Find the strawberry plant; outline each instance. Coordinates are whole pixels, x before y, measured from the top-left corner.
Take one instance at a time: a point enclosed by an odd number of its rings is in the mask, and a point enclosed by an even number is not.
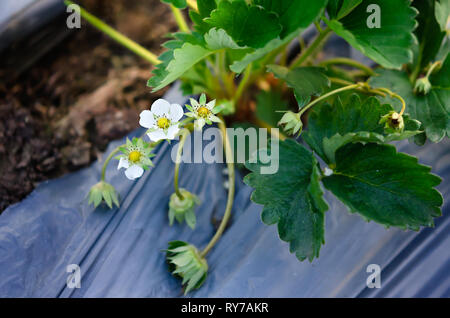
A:
[[[426,141],[436,143],[450,136],[450,69],[448,20],[450,7],[449,0],[247,0],[162,0],[171,7],[180,30],[169,36],[164,53],[157,57],[81,9],[82,16],[90,23],[123,45],[156,65],[147,84],[152,91],[157,91],[178,80],[185,96],[200,96],[198,100],[192,97],[185,107],[162,100],[156,101],[150,109],[141,113],[140,125],[148,129],[145,137],[132,140],[115,150],[105,162],[105,167],[115,154],[128,179],[136,179],[152,166],[152,151],[159,142],[180,138],[175,166],[174,193],[171,197],[168,209],[168,223],[185,222],[194,229],[196,224],[195,207],[201,203],[195,194],[179,188],[178,179],[183,145],[191,132],[215,124],[220,127],[229,176],[229,190],[226,211],[217,232],[206,247],[201,249],[182,241],[170,242],[166,253],[172,273],[181,278],[186,292],[201,286],[207,276],[208,266],[206,257],[224,231],[232,209],[235,178],[233,149],[227,136],[226,122],[241,125],[244,118],[248,126],[269,127],[280,143],[267,145],[269,153],[279,158],[279,168],[273,173],[263,173],[261,169],[268,165],[256,152],[244,165],[250,172],[243,180],[254,189],[251,200],[262,205],[262,221],[268,225],[277,224],[280,239],[289,243],[289,249],[300,261],[316,259],[325,240],[325,217],[329,208],[323,197],[325,188],[347,206],[350,212],[383,225],[418,231],[423,226],[433,226],[433,219],[441,215],[442,197],[436,188],[442,180],[414,157],[397,151],[394,141],[408,140],[422,146]],[[323,58],[321,52],[331,35],[340,37],[371,60],[374,68],[345,57]],[[103,201],[110,206],[119,204],[114,188],[106,182],[104,172],[101,182],[92,188],[89,199],[96,206]],[[305,44],[304,31],[311,26],[316,29],[316,37]],[[186,22],[182,9],[187,9],[191,22]],[[284,131],[277,134],[276,125]],[[300,47],[299,54],[295,49],[296,43]]]

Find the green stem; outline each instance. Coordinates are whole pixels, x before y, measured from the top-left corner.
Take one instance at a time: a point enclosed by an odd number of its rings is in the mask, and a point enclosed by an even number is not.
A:
[[[370,93],[378,95],[385,97],[387,95],[378,89],[376,89],[366,86],[365,87],[361,87],[357,88],[359,90]],[[346,86],[355,84],[355,83],[342,79],[333,77],[329,77],[329,80],[333,83],[340,85]]]
[[[363,83],[358,83],[350,85],[349,85],[332,91],[328,93],[323,95],[311,102],[299,111],[300,116],[303,114],[310,108],[319,102],[331,96],[341,92],[358,88],[364,86]]]
[[[326,29],[322,30],[322,31],[305,51],[302,53],[292,62],[290,67],[291,69],[295,67],[299,66],[307,60],[316,50],[321,44],[330,35],[332,30],[328,27]]]
[[[174,181],[174,186],[176,194],[180,200],[183,200],[184,198],[179,188],[179,181],[178,183],[179,175],[179,170],[181,161],[181,157],[184,145],[188,135],[190,133],[188,129],[182,129],[181,133],[180,134],[180,139],[177,151],[175,166]]]
[[[375,74],[373,70],[369,67],[363,64],[351,59],[343,57],[339,57],[341,58],[335,58],[324,61],[318,64],[324,66],[326,66],[336,64],[347,65],[360,69],[366,73],[367,75],[371,76]]]
[[[170,7],[172,11],[174,17],[177,23],[180,30],[180,31],[184,32],[188,32],[190,31],[188,26],[180,10],[174,6],[175,5],[170,4]]]
[[[187,0],[187,3],[190,8],[195,11],[198,11],[198,8],[196,0]]]
[[[112,28],[99,19],[88,12],[84,9],[80,7],[80,13],[83,18],[89,23],[96,28],[104,33],[117,42],[135,53],[150,62],[151,64],[156,65],[160,63],[156,55],[155,55],[143,47],[127,37]],[[66,0],[63,2],[67,5],[76,4],[71,1]]]
[[[226,209],[222,220],[217,231],[211,240],[199,256],[205,257],[208,253],[214,246],[220,238],[224,231],[228,221],[230,218],[233,204],[235,188],[235,175],[234,166],[231,147],[227,134],[226,129],[223,118],[221,118],[222,122],[219,125],[224,143],[225,152],[229,175],[228,181],[229,187]]]
[[[387,88],[377,88],[379,91],[387,93],[391,98],[395,98],[399,100],[401,102],[402,106],[401,110],[399,113],[399,115],[403,115],[404,112],[406,108],[406,104],[403,98],[399,95],[393,92]]]
[[[126,144],[116,147],[113,151],[112,151],[106,159],[103,164],[101,175],[101,181],[105,181],[105,176],[106,168],[109,162],[113,157],[116,153],[120,151],[119,148],[123,146],[126,146]]]
[[[426,76],[426,78],[429,78],[435,69],[435,68],[440,66],[442,63],[442,61],[437,61],[435,62],[434,62],[428,70]]]
[[[242,79],[240,82],[235,95],[234,98],[235,105],[238,102],[243,93],[245,88],[246,88],[250,78],[252,66],[252,63],[250,63],[246,68]]]

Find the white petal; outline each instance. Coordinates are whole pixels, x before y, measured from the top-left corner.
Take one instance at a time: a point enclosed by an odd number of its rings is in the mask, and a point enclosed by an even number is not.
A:
[[[176,134],[179,132],[180,128],[179,129],[178,125],[173,125],[169,127],[167,132],[167,136],[166,138],[171,140],[175,138]]]
[[[128,179],[133,180],[138,178],[142,176],[144,171],[145,170],[141,167],[137,165],[133,165],[131,166],[125,170],[125,174]]]
[[[154,116],[152,112],[148,110],[145,110],[140,113],[140,119],[139,123],[142,127],[149,128],[153,128],[155,124],[155,121]]]
[[[211,114],[209,117],[209,119],[213,122],[220,123],[221,121],[221,119],[220,118],[216,116]]]
[[[214,100],[210,101],[210,102],[206,104],[206,107],[210,110],[211,110],[215,107],[216,101],[217,100]]]
[[[151,111],[158,116],[168,115],[170,107],[170,103],[167,101],[163,99],[158,99],[153,103],[151,107]]]
[[[184,111],[183,113],[183,108],[178,104],[171,104],[170,109],[169,119],[173,122],[177,122],[183,117]]]
[[[195,109],[199,108],[200,106],[200,105],[195,99],[191,98],[190,97],[190,102],[192,107]]]
[[[121,157],[119,161],[118,168],[117,168],[118,170],[122,168],[128,168],[129,166],[129,162],[126,158],[122,157]]]
[[[149,131],[147,134],[150,139],[151,140],[155,142],[160,140],[162,139],[166,139],[166,135],[162,129],[160,129],[153,131]]]

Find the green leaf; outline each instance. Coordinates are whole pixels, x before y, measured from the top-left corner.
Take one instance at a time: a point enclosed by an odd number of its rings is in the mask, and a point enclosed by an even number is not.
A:
[[[296,34],[294,33],[282,40],[280,38],[276,38],[267,43],[264,47],[254,50],[248,53],[241,59],[234,62],[230,67],[232,71],[239,74],[251,63],[260,59],[284,45],[290,42],[294,38]]]
[[[283,115],[282,111],[286,111],[289,109],[289,105],[287,101],[283,99],[281,93],[275,91],[261,91],[257,96],[257,100],[256,117],[260,120],[274,127],[276,127],[278,123]]]
[[[439,177],[430,173],[430,167],[418,164],[417,158],[401,153],[397,153],[395,147],[391,145],[382,145],[371,143],[364,145],[357,143],[347,145],[339,149],[336,154],[336,166],[332,175],[322,178],[324,185],[354,212],[361,214],[365,219],[374,221],[383,225],[418,230],[420,226],[433,226],[433,218],[441,215],[440,207],[443,202],[443,198],[435,188],[442,181]]]
[[[317,162],[312,153],[296,142],[289,139],[279,143],[279,170],[274,174],[260,174],[260,168],[265,165],[259,161],[255,163],[247,162],[246,167],[253,172],[245,177],[244,182],[254,188],[251,198],[255,203],[263,204],[262,221],[268,225],[277,223],[279,235],[282,240],[290,243],[290,252],[295,254],[299,260],[309,259],[310,261],[319,256],[319,251],[324,241],[324,225],[325,211],[329,208],[322,197],[323,193],[318,181],[320,176]],[[273,154],[277,151],[272,149]]]
[[[363,1],[361,0],[329,0],[328,3],[327,8],[327,12],[328,12],[331,19],[336,19],[338,20],[342,18],[348,14],[357,6]]]
[[[316,0],[312,1],[308,0],[254,0],[253,3],[263,7],[269,11],[275,12],[278,16],[283,29],[280,35],[280,39],[292,33],[292,32],[299,31],[299,29],[308,27],[313,22],[314,22],[323,10],[326,4],[327,0]]]
[[[256,48],[262,47],[271,40],[278,37],[281,31],[281,26],[278,21],[278,17],[273,13],[271,13],[259,6],[248,6],[243,0],[230,2],[226,0],[222,0],[216,9],[212,11],[210,17],[204,20],[212,27],[216,27],[225,30],[235,41],[239,46],[248,46]]]
[[[278,78],[284,80],[289,87],[293,88],[298,101],[300,102],[299,105],[300,108],[309,102],[311,96],[316,95],[320,95],[324,93],[326,89],[330,87],[330,82],[328,78],[324,73],[324,69],[317,67],[300,67],[289,70],[288,68],[277,65],[268,65],[267,68],[271,72]]]
[[[205,34],[205,40],[207,44],[207,45],[211,50],[230,49],[246,49],[246,47],[242,47],[237,44],[226,32],[225,30],[221,29],[212,28],[209,32]]]
[[[162,2],[166,3],[171,4],[175,7],[181,9],[183,9],[187,7],[187,3],[186,0],[162,0]]]
[[[413,86],[405,72],[390,70],[377,70],[378,76],[370,78],[370,85],[374,87],[386,87],[403,97],[406,103],[406,111],[414,118],[418,120],[423,124],[427,137],[434,142],[439,142],[446,136],[450,136],[450,79],[448,75],[450,72],[450,57],[447,58],[440,71],[429,78],[432,85],[431,91],[426,95],[415,95],[413,92]],[[398,112],[402,105],[397,101],[388,97],[384,98],[380,97],[383,102],[390,102]]]
[[[376,62],[387,68],[400,68],[403,64],[411,62],[413,56],[411,48],[414,42],[414,38],[412,32],[415,27],[415,20],[416,10],[410,7],[410,0],[363,0],[361,4],[339,21],[335,19],[330,20],[323,18],[329,27],[342,37],[351,45]],[[368,28],[368,21],[372,22],[371,13],[367,11],[369,5],[378,5],[380,9],[380,27]]]
[[[363,102],[358,95],[354,94],[342,103],[340,98],[336,99],[333,106],[327,103],[315,106],[314,110],[310,113],[308,121],[308,130],[304,132],[303,138],[316,153],[324,160],[328,163],[333,161],[325,154],[323,142],[326,138],[330,139],[337,134],[344,136],[349,133],[365,132],[372,133],[377,133],[376,138],[382,138],[384,133],[384,127],[379,122],[382,116],[392,110],[391,106],[387,104],[382,105],[375,97],[369,97]],[[364,135],[355,134],[353,138]],[[352,143],[357,140],[351,139]]]
[[[442,31],[445,31],[447,26],[447,22],[449,18],[450,14],[450,0],[441,0],[435,2],[435,13],[436,19],[438,22]]]
[[[176,80],[197,63],[214,52],[201,46],[188,43],[184,43],[182,47],[174,50],[172,54],[173,56],[169,62],[160,66],[153,72],[155,76],[149,79],[148,86],[154,87],[152,91],[154,92],[166,86]],[[165,64],[168,67],[164,68]]]
[[[217,5],[216,0],[197,0],[197,5],[200,16],[203,18],[209,17],[212,11],[217,8]]]
[[[357,142],[366,143],[370,142],[375,143],[384,143],[383,135],[371,132],[361,131],[357,132],[347,133],[343,136],[338,133],[329,138],[327,136],[323,140],[323,150],[328,163],[336,164],[335,154],[337,150],[347,144]]]
[[[418,46],[415,50],[415,56],[413,64],[415,65],[419,63],[421,69],[426,66],[429,62],[433,61],[439,49],[445,34],[440,28],[439,24],[434,17],[435,5],[439,4],[434,0],[417,0],[413,1],[413,5],[419,12],[417,18],[418,26],[414,32],[418,40]]]

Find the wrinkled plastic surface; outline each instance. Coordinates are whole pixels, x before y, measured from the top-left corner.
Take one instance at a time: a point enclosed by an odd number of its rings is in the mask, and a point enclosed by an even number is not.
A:
[[[121,208],[112,210],[102,207],[94,209],[86,204],[85,196],[89,189],[99,179],[101,164],[97,163],[86,169],[42,184],[25,200],[7,209],[0,217],[0,297],[182,297],[181,283],[167,272],[163,251],[170,240],[181,239],[203,248],[214,233],[213,221],[220,219],[225,207],[226,191],[223,185],[227,178],[223,171],[224,164],[182,164],[180,184],[200,197],[203,203],[197,210],[198,224],[194,232],[184,225],[169,227],[167,213],[168,199],[173,190],[173,164],[171,154],[172,145],[165,143],[159,147],[154,161],[157,166],[135,182],[131,182],[112,164],[108,167],[107,177],[121,194]],[[449,256],[450,236],[449,207],[447,201],[443,208],[444,216],[437,219],[435,228],[422,229],[419,233],[385,228],[373,222],[367,223],[358,216],[350,214],[342,204],[326,192],[330,208],[326,215],[326,245],[322,248],[320,258],[312,263],[298,261],[288,250],[287,243],[280,241],[275,226],[265,226],[260,219],[261,207],[248,200],[252,190],[238,178],[231,225],[208,257],[210,268],[209,276],[202,288],[188,295],[195,297],[320,297],[424,296],[450,297],[450,260]],[[447,181],[450,176],[450,143],[446,140],[439,144],[428,144],[421,148],[405,142],[400,145],[400,150],[418,156],[422,163],[433,166],[433,170]],[[377,264],[382,268],[380,289],[366,288],[367,269],[368,264]],[[81,288],[68,288],[65,283],[69,275],[66,271],[68,264],[78,264],[81,269]],[[166,98],[172,101],[182,101],[175,87]],[[450,190],[448,182],[444,181],[439,188],[446,199]],[[108,147],[108,153],[121,142],[115,142]],[[143,130],[137,130],[134,135],[142,134]]]
[[[0,52],[11,44],[12,42],[20,40],[30,34],[39,30],[45,24],[64,12],[65,8],[63,0],[0,0]],[[42,38],[31,39],[32,42],[36,42],[42,40]]]
[[[214,233],[214,228],[224,211],[227,192],[223,185],[227,178],[223,172],[224,164],[182,164],[179,184],[201,197],[203,203],[197,210],[198,226],[194,232],[184,225],[168,226],[167,208],[169,196],[173,191],[173,165],[170,152],[174,144],[159,147],[154,161],[157,168],[153,169],[136,182],[130,182],[112,163],[107,170],[107,178],[121,194],[121,208],[112,210],[102,207],[94,209],[86,204],[85,196],[91,186],[97,182],[100,176],[101,163],[55,180],[42,183],[31,195],[21,202],[10,207],[0,215],[0,297],[182,297],[180,282],[168,273],[163,251],[170,240],[181,239],[202,247],[207,243]],[[330,206],[326,216],[326,242],[317,261],[300,263],[288,250],[288,244],[279,240],[276,226],[265,226],[260,219],[261,207],[250,202],[251,189],[236,180],[236,196],[231,224],[217,245],[208,256],[209,276],[201,289],[187,295],[197,297],[450,297],[450,208],[446,201],[443,207],[443,216],[436,220],[436,227],[423,229],[417,233],[385,228],[375,223],[366,223],[357,215],[350,214],[344,206],[327,192],[325,196]],[[439,189],[447,199],[450,191],[450,143],[447,139],[439,144],[428,144],[422,148],[406,142],[401,143],[399,150],[418,156],[421,163],[431,165],[434,172],[444,179]],[[43,12],[57,14],[59,10],[39,10],[44,6],[58,2],[53,0],[33,1],[38,11],[21,15],[40,17],[35,19],[26,19],[34,29],[44,20]],[[367,268],[368,264],[378,264],[382,270],[380,290],[366,288]],[[67,267],[72,263],[81,267],[81,288],[67,288],[66,281],[68,276]],[[357,52],[332,39],[328,49],[340,56]],[[165,98],[175,102],[184,101],[175,87]],[[3,44],[11,37],[4,32],[4,18],[11,14],[5,12],[1,19]],[[123,141],[116,141],[109,146],[108,153]],[[13,39],[26,30],[15,31]],[[144,131],[138,130],[132,135],[140,135]]]

